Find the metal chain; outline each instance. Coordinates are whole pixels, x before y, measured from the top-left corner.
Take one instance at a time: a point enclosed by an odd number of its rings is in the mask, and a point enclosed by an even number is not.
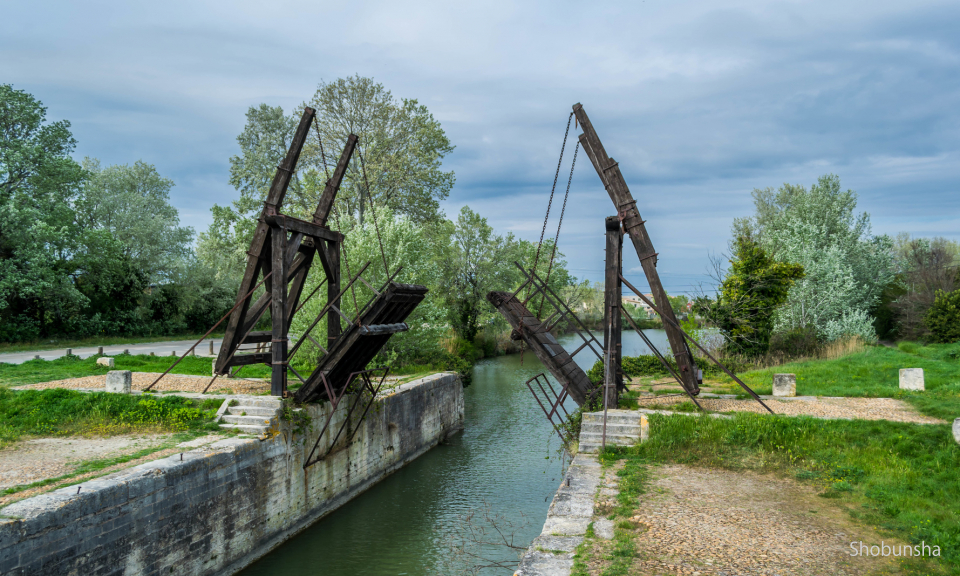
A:
[[[365,169],[365,164],[362,152],[358,144],[357,149],[360,159],[362,172],[372,215],[379,246],[385,269],[385,277],[389,279],[390,275],[386,257],[378,224],[376,214],[374,203],[370,192],[370,188]]]
[[[542,244],[551,209],[556,187],[558,180],[566,143],[568,138],[570,123],[574,116],[574,112],[571,112],[566,125],[565,132],[554,180],[552,186],[545,217],[542,228],[533,265],[532,272],[536,272],[539,261]],[[522,367],[524,358],[525,348],[521,340],[521,351],[520,362]],[[523,322],[521,317],[519,329],[523,332]],[[530,292],[528,292],[528,299],[534,295]],[[529,291],[533,290],[532,284]]]
[[[330,176],[329,171],[322,143],[322,139],[316,119],[314,115],[314,126],[318,135],[318,139],[324,171],[329,182]],[[346,268],[348,278],[352,278],[347,251],[345,239],[340,243],[343,254],[343,262]],[[343,229],[339,218],[339,211],[335,201],[332,207],[332,209],[336,225],[338,231]],[[354,285],[351,283],[350,288],[355,310],[359,313],[359,308]]]
[[[545,284],[549,285],[550,276],[557,251],[558,240],[567,203],[572,182],[572,178],[577,158],[580,145],[579,140],[575,147],[575,152],[573,157],[564,199],[558,224],[551,256],[549,261]],[[545,296],[545,294],[541,300],[537,316],[539,317],[542,312]]]
[[[565,132],[554,180],[549,199],[545,217],[542,228],[534,263],[532,270],[536,272],[539,261],[540,253],[547,223],[548,221],[556,186],[558,180],[566,143],[568,138],[570,123],[575,113],[570,112]]]

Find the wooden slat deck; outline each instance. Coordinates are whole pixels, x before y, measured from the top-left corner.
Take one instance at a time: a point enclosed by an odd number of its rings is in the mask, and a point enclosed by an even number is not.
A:
[[[595,386],[591,382],[583,370],[576,363],[550,332],[540,331],[542,324],[511,292],[490,292],[486,297],[498,310],[552,374],[567,390],[570,396],[581,406]]]
[[[364,370],[367,365],[387,342],[393,332],[385,330],[376,330],[372,333],[367,333],[359,326],[351,323],[330,347],[304,385],[294,394],[295,402],[304,402],[327,398],[328,394],[323,382],[324,376],[333,390],[338,393],[347,384],[350,374]],[[377,326],[403,323],[409,315],[424,298],[428,290],[425,286],[396,283],[392,283],[376,298],[362,317],[360,322],[362,326]]]

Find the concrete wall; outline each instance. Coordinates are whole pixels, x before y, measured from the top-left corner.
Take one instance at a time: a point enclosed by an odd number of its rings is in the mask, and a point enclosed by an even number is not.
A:
[[[0,574],[33,575],[187,575],[233,574],[318,519],[327,514],[463,427],[463,397],[461,384],[454,374],[440,374],[409,383],[378,399],[350,442],[347,430],[325,459],[305,470],[302,465],[328,413],[329,405],[312,405],[305,409],[312,418],[311,430],[297,435],[289,421],[282,421],[268,439],[227,439],[206,448],[144,464],[100,479],[73,486],[11,504],[0,510]],[[344,420],[348,396],[334,415],[331,425],[334,434]],[[326,454],[332,434],[327,434],[319,449]],[[350,422],[350,432],[358,422]]]

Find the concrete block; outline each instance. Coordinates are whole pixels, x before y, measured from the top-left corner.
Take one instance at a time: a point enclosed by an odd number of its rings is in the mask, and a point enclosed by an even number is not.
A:
[[[899,371],[899,388],[904,390],[919,391],[925,391],[923,369],[917,368],[906,368]]]
[[[796,396],[796,374],[774,374],[773,379],[773,387],[772,385],[773,396],[790,397]]]
[[[106,366],[112,369],[115,365],[115,362],[113,358],[109,357],[102,357],[97,359],[96,364]]]
[[[952,429],[954,438],[957,443],[960,444],[960,418],[958,418],[954,421]]]
[[[647,417],[645,414],[640,416],[640,442],[643,442],[649,439],[649,422]]]
[[[132,389],[132,371],[109,371],[107,375],[106,384],[106,391],[108,392],[130,394]]]

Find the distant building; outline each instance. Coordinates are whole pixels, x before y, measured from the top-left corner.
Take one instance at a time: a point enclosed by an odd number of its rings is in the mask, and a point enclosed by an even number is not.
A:
[[[643,300],[638,296],[632,294],[626,294],[622,296],[622,300],[624,303],[633,305],[637,307],[648,317],[652,316],[654,313],[653,309]],[[653,301],[653,296],[650,292],[644,295],[650,300]]]

